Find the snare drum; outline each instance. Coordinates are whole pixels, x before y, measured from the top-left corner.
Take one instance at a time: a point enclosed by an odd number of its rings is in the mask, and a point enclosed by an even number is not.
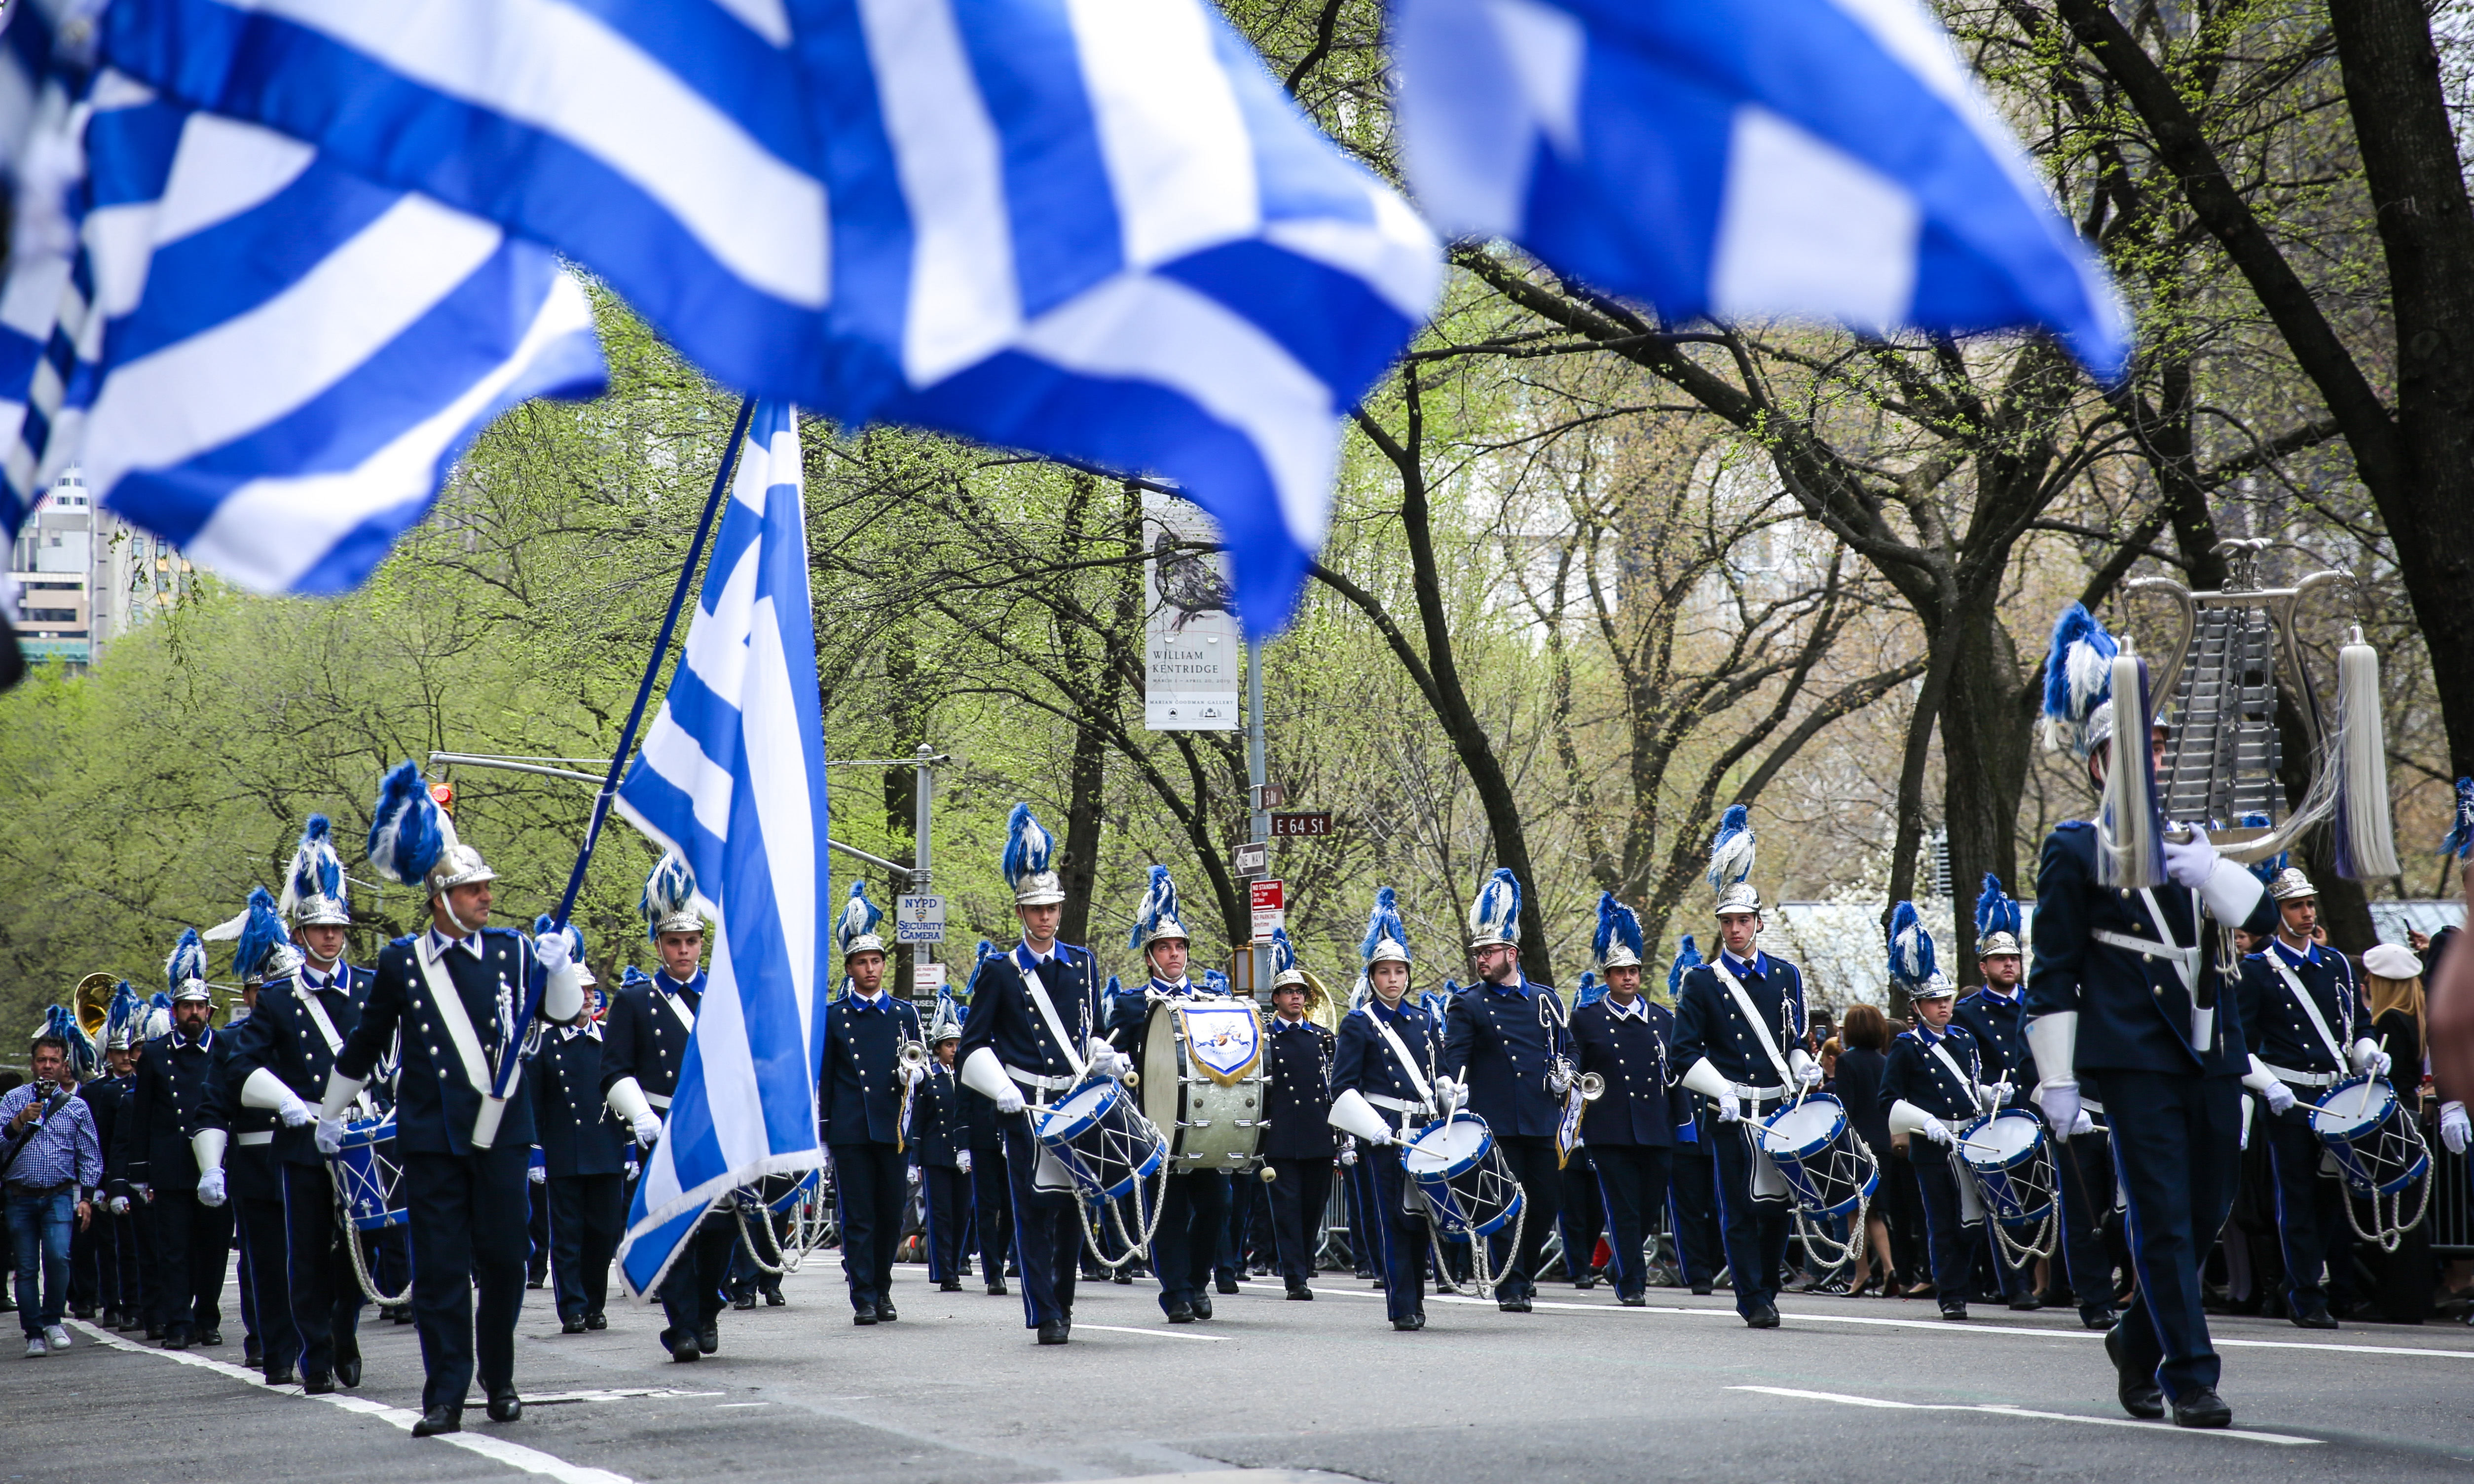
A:
[[[1987,1210],[2004,1226],[2025,1226],[2043,1222],[2052,1208],[2056,1193],[2054,1169],[2042,1117],[2025,1109],[2004,1109],[1969,1123],[1959,1131],[1957,1153],[1982,1190]]]
[[[2429,1150],[2413,1121],[2386,1082],[2365,1073],[2337,1083],[2318,1102],[2311,1119],[2346,1185],[2357,1196],[2392,1195],[2407,1189],[2423,1177],[2431,1165]]]
[[[1521,1211],[1524,1196],[1518,1182],[1484,1119],[1464,1110],[1443,1122],[1429,1125],[1409,1140],[1401,1155],[1402,1171],[1418,1184],[1443,1237],[1466,1242],[1475,1235],[1491,1235],[1510,1225]]]
[[[1833,1217],[1849,1212],[1873,1196],[1879,1185],[1879,1164],[1854,1132],[1840,1101],[1829,1093],[1814,1093],[1779,1111],[1759,1123],[1758,1146],[1773,1162],[1800,1206],[1814,1217]]]
[[[408,1209],[395,1150],[396,1124],[392,1111],[379,1117],[347,1123],[338,1152],[327,1158],[346,1221],[357,1232],[373,1233],[408,1223]]]
[[[1134,1105],[1132,1095],[1117,1082],[1104,1078],[1085,1082],[1053,1106],[1031,1110],[1033,1133],[1087,1199],[1121,1198],[1132,1192],[1140,1182],[1158,1171],[1166,1157],[1159,1134]]]
[[[1223,995],[1155,1001],[1150,1006],[1142,1043],[1141,1089],[1143,1112],[1166,1141],[1172,1174],[1214,1170],[1246,1171],[1255,1166],[1267,1103],[1263,1034],[1258,1013],[1250,1002]]]

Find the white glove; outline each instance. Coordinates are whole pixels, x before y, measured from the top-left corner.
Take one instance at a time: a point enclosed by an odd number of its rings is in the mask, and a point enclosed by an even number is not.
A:
[[[1358,1152],[1352,1140],[1344,1146],[1338,1154],[1338,1162],[1345,1167],[1353,1167],[1359,1158]]]
[[[2084,1117],[2078,1085],[2074,1080],[2043,1082],[2033,1098],[2042,1110],[2054,1136],[2064,1139],[2080,1131],[2080,1124]]]
[[[907,1167],[907,1177],[909,1185],[915,1186],[921,1183],[922,1175],[920,1166],[914,1164]]]
[[[538,1165],[528,1167],[528,1178],[531,1184],[538,1185],[546,1185],[546,1166]]]
[[[317,1118],[312,1140],[322,1156],[333,1156],[340,1152],[345,1132],[345,1121],[340,1115]]]
[[[623,1171],[625,1179],[633,1181],[639,1178],[641,1171],[641,1166],[638,1161],[630,1159],[624,1162]]]
[[[572,945],[565,932],[549,932],[534,940],[536,963],[548,974],[556,974],[566,969],[571,962]]]
[[[2452,1100],[2442,1103],[2439,1118],[2439,1134],[2444,1146],[2453,1154],[2463,1154],[2474,1139],[2474,1121],[2470,1121],[2463,1103]]]
[[[1790,1050],[1788,1058],[1792,1075],[1799,1086],[1806,1089],[1817,1087],[1825,1078],[1819,1065],[1801,1047]]]
[[[572,958],[573,945],[565,930],[545,935],[535,940],[535,959],[546,974],[540,1013],[544,1019],[562,1024],[572,1022],[583,1011],[582,977]]]
[[[2377,1042],[2367,1037],[2356,1041],[2350,1049],[2350,1059],[2354,1072],[2385,1077],[2391,1071],[2392,1060],[2389,1054],[2380,1048]]]
[[[2082,1108],[2075,1115],[2071,1131],[2073,1137],[2094,1134],[2095,1127],[2092,1115]]]
[[[632,1132],[637,1142],[641,1145],[649,1147],[659,1139],[663,1129],[662,1119],[648,1111],[636,1114],[631,1120]]]
[[[973,1165],[973,1159],[970,1151],[965,1149],[958,1152],[957,1158],[957,1166],[959,1172],[966,1175],[971,1173]]]
[[[283,1127],[296,1129],[307,1126],[317,1121],[317,1112],[304,1100],[295,1094],[290,1096],[276,1110]]]
[[[1945,1122],[1937,1116],[1926,1113],[1919,1114],[1917,1132],[1933,1143],[1947,1147],[1954,1143],[1954,1135]]]
[[[995,1110],[999,1114],[1009,1116],[1022,1114],[1028,1106],[1018,1087],[1011,1085],[1008,1078],[1008,1085],[995,1094],[992,1099]]]
[[[139,1183],[133,1187],[135,1191],[140,1202],[147,1204],[151,1204],[153,1200],[152,1185],[148,1183]]]
[[[116,1216],[126,1215],[131,1208],[130,1198],[126,1196],[115,1196],[108,1203],[110,1213]],[[2461,1126],[2463,1119],[2461,1112]]]
[[[2163,845],[2169,879],[2200,895],[2210,914],[2225,925],[2238,925],[2247,920],[2265,893],[2265,886],[2253,874],[2221,855],[2200,828],[2193,826],[2189,842],[2177,844],[2168,837]]]
[[[2000,1081],[1987,1085],[1983,1089],[1988,1113],[2005,1106],[2010,1102],[2015,1090],[2013,1084],[2006,1081]]]
[[[2202,888],[2221,855],[2201,828],[2192,826],[2189,840],[2177,843],[2169,834],[2162,844],[2167,874],[2173,883],[2195,892]]]
[[[1732,1096],[1716,1099],[1715,1106],[1717,1119],[1722,1125],[1741,1121],[1743,1115],[1742,1107],[1739,1100]]]
[[[1441,1076],[1435,1079],[1434,1088],[1437,1101],[1446,1119],[1461,1107],[1466,1095],[1465,1090],[1457,1080],[1448,1076]]]
[[[2258,1091],[2270,1115],[2280,1115],[2296,1106],[2297,1100],[2291,1089],[2281,1079],[2269,1083]]]
[[[226,1178],[223,1170],[218,1167],[201,1172],[196,1191],[199,1202],[209,1208],[220,1208],[226,1204],[227,1196]]]

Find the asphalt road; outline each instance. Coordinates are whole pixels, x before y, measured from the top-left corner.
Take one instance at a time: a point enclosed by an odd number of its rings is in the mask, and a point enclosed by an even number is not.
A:
[[[867,1329],[850,1325],[836,1255],[820,1254],[788,1281],[789,1306],[723,1314],[719,1355],[677,1365],[656,1347],[657,1311],[614,1305],[609,1331],[562,1337],[546,1293],[529,1293],[517,1357],[527,1415],[515,1425],[487,1424],[475,1398],[460,1439],[410,1439],[422,1373],[412,1327],[365,1327],[365,1385],[328,1400],[266,1389],[239,1366],[238,1323],[225,1347],[175,1355],[73,1325],[77,1349],[37,1362],[0,1357],[0,1480],[418,1481],[817,1480],[961,1484],[1258,1471],[1242,1484],[1337,1475],[1409,1484],[1604,1484],[1626,1479],[1880,1481],[2228,1478],[2247,1483],[2474,1479],[2474,1332],[2458,1324],[2306,1333],[2275,1321],[2219,1320],[2235,1431],[2198,1434],[2122,1417],[2098,1343],[2067,1312],[1941,1322],[1928,1302],[1788,1297],[1781,1330],[1747,1331],[1726,1302],[1654,1289],[1649,1309],[1617,1309],[1608,1293],[1550,1284],[1536,1314],[1507,1315],[1468,1300],[1432,1299],[1424,1333],[1395,1334],[1367,1284],[1327,1275],[1315,1304],[1286,1302],[1275,1282],[1219,1299],[1213,1322],[1168,1328],[1149,1283],[1082,1285],[1072,1345],[1042,1350],[1022,1327],[1020,1299],[934,1292],[918,1266],[896,1271],[900,1323]]]

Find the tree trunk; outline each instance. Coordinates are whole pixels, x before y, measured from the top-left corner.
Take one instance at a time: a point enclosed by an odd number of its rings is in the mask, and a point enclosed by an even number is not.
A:
[[[1944,823],[1949,844],[1953,926],[1944,965],[1961,986],[1973,982],[1976,959],[1973,904],[1985,873],[1997,874],[2013,895],[2020,895],[2017,860],[2018,815],[2032,742],[2031,713],[2020,706],[2020,658],[2000,618],[1998,590],[1988,586],[1953,622],[1958,648],[1941,720],[1945,778]]]

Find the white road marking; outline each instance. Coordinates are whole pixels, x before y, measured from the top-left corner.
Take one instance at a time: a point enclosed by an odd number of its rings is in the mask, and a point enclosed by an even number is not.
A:
[[[1211,1342],[1218,1342],[1225,1337],[1221,1336],[1150,1328],[1084,1324],[1073,1327],[1080,1329],[1115,1332]]]
[[[771,1402],[762,1401],[753,1402],[724,1403],[716,1404],[716,1409],[729,1409],[761,1407],[769,1406]]]
[[[127,1340],[85,1322],[71,1320],[71,1324],[107,1347],[205,1369],[275,1394],[327,1403],[345,1411],[379,1419],[408,1432],[421,1416],[417,1411],[390,1406],[340,1392],[309,1399],[298,1386],[268,1387],[260,1373],[189,1352],[155,1350]],[[521,1470],[567,1484],[636,1484],[630,1477],[600,1469],[571,1464],[554,1455],[494,1436],[471,1431],[443,1435],[431,1441],[453,1446]]]
[[[2317,1446],[2323,1440],[2233,1428],[2206,1429],[2184,1428],[2163,1421],[2102,1418],[2028,1409],[2006,1404],[1942,1404],[1910,1402],[1827,1392],[1756,1385],[1734,1385],[1726,1389],[1869,1408],[1955,1412],[2028,1419],[2258,1442],[2282,1446]]]
[[[605,1403],[635,1400],[656,1400],[685,1398],[700,1398],[727,1394],[721,1391],[690,1391],[662,1387],[573,1391],[534,1395],[525,1393],[521,1399],[526,1406],[570,1403]]]

